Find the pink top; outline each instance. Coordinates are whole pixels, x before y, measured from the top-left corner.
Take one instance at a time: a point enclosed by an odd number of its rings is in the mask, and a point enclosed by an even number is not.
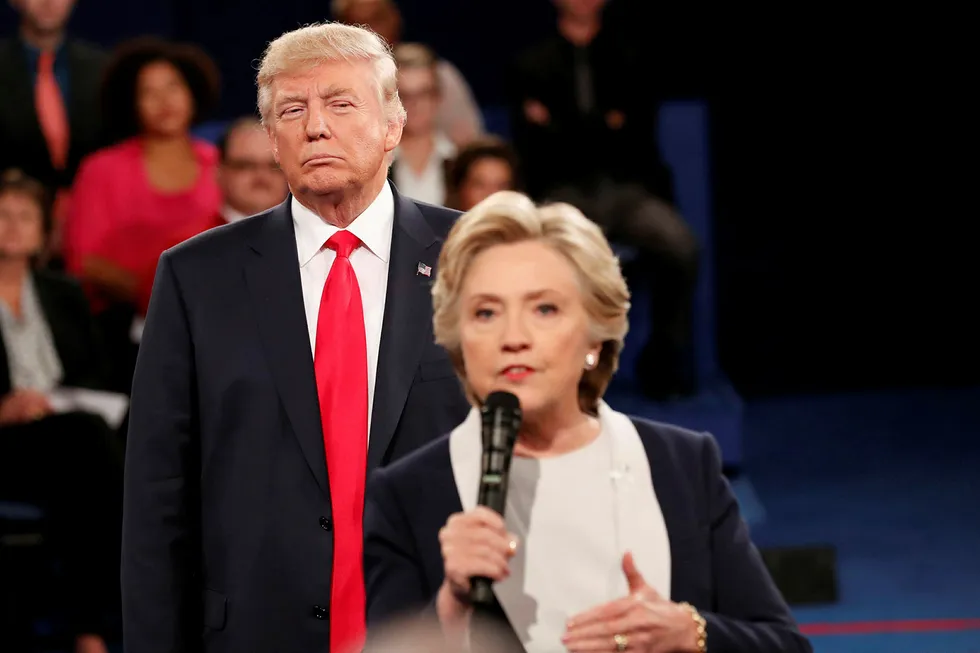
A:
[[[201,170],[194,187],[175,193],[164,193],[152,187],[146,173],[140,139],[134,138],[93,153],[82,162],[73,185],[71,204],[64,227],[64,258],[69,272],[80,275],[85,257],[99,256],[137,275],[142,291],[137,306],[142,313],[145,309],[157,262],[163,251],[212,226],[222,203],[216,176],[218,157],[217,149],[203,141],[193,141],[193,147]],[[99,298],[94,297],[96,309],[101,308]]]

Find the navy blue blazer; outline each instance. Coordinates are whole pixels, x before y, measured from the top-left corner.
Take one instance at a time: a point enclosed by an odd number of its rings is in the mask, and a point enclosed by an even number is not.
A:
[[[124,642],[127,653],[215,652],[248,653],[327,651],[328,645],[333,532],[331,502],[320,417],[290,203],[285,203],[259,216],[211,230],[165,253],[160,260],[135,371],[126,458],[122,564]],[[369,470],[385,464],[433,440],[464,419],[469,408],[446,352],[433,342],[430,289],[442,242],[459,213],[411,201],[396,194],[389,272],[368,454]],[[420,261],[434,270],[432,278],[418,273]]]
[[[649,460],[654,486],[666,524],[671,550],[671,600],[692,603],[707,620],[708,650],[719,653],[811,653],[811,646],[799,631],[785,603],[751,541],[734,496],[721,471],[721,458],[716,442],[710,436],[676,427],[633,418]],[[448,437],[442,438],[389,467],[374,472],[369,483],[365,521],[365,566],[369,628],[431,605],[445,577],[437,532],[451,515],[462,510],[451,466]],[[524,651],[511,628],[512,640],[506,650]],[[499,619],[507,619],[498,605],[491,612]]]

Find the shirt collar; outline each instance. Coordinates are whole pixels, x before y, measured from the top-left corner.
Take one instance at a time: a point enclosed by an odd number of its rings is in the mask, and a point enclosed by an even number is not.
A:
[[[433,141],[433,148],[430,160],[435,159],[439,161],[443,161],[454,158],[457,152],[455,144],[441,131],[437,131],[434,136]],[[395,149],[394,155],[396,160],[400,157],[401,151],[400,146]]]
[[[245,218],[247,215],[237,210],[226,204],[225,204],[220,211],[222,218],[228,223],[233,223]]]
[[[381,191],[368,207],[348,226],[347,230],[354,234],[371,253],[386,263],[389,257],[394,213],[394,196],[387,180]],[[328,239],[340,229],[326,222],[292,196],[290,204],[296,233],[300,267],[305,267],[322,248]]]

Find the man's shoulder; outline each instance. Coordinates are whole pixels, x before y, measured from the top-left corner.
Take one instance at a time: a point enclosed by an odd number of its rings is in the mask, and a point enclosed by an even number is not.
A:
[[[87,64],[95,66],[102,67],[108,64],[110,57],[109,52],[99,46],[83,40],[72,38],[66,44],[68,50],[69,56],[84,65]]]
[[[433,231],[441,240],[445,239],[454,224],[462,214],[460,211],[442,206],[435,205],[415,200],[411,200],[417,207]]]
[[[226,260],[230,256],[238,255],[249,243],[261,238],[263,230],[275,219],[278,207],[234,222],[213,227],[184,241],[164,252],[163,256],[171,263],[181,268],[188,266],[195,268],[201,264],[214,265],[216,261]]]

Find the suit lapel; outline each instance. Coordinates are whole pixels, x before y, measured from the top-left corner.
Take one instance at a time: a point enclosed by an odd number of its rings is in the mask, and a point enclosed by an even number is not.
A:
[[[11,82],[9,86],[3,89],[5,102],[9,111],[14,112],[14,124],[27,128],[27,134],[21,134],[21,140],[28,136],[33,146],[43,148],[44,158],[48,157],[47,146],[35,112],[34,88],[23,46],[18,38],[12,38],[8,40],[8,47],[3,55],[4,61],[3,65],[8,67]]]
[[[324,492],[328,492],[326,463],[312,355],[310,347],[292,216],[288,199],[270,212],[258,237],[249,245],[252,254],[245,267],[246,282],[253,301],[260,335],[281,401],[310,468]]]
[[[434,278],[439,250],[438,239],[414,202],[399,195],[394,189],[395,208],[388,276],[368,456],[368,470],[380,465],[390,444],[405,403],[426,342],[431,339],[431,283]],[[419,262],[431,267],[431,277],[417,273]]]
[[[68,63],[70,80],[69,87],[69,97],[64,99],[68,111],[70,136],[69,153],[70,158],[83,153],[77,151],[77,146],[85,144],[81,135],[92,133],[94,125],[98,124],[99,116],[89,110],[92,98],[86,96],[84,90],[98,87],[98,79],[102,72],[100,68],[95,67],[78,53],[70,40],[66,45],[66,54]]]

